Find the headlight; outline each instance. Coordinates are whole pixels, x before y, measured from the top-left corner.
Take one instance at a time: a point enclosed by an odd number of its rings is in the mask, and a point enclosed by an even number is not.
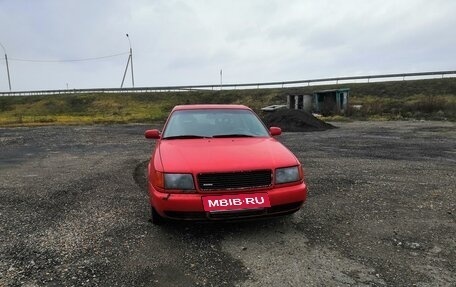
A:
[[[195,189],[192,176],[191,174],[165,174],[164,177],[164,183],[165,189],[172,189],[189,190],[193,190]]]
[[[292,182],[299,181],[300,177],[299,166],[293,166],[295,167],[282,168],[276,169],[275,178],[275,182],[278,184]]]

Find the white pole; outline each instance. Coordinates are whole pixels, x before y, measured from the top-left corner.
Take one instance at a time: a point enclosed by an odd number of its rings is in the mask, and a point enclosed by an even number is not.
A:
[[[132,49],[131,42],[129,36],[129,34],[126,34],[127,37],[129,42],[130,50],[129,49],[130,53],[130,66],[131,70],[132,84],[133,88],[135,86],[134,83],[133,65],[132,53]]]
[[[9,68],[7,55],[5,47],[0,43],[1,48],[2,47],[5,54],[5,58],[7,73],[8,79],[9,89],[11,92],[11,84],[10,77]]]

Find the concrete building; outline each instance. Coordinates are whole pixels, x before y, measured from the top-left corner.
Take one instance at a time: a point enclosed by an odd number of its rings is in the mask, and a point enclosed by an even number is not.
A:
[[[311,94],[297,95],[293,95],[291,94],[287,95],[287,108],[292,109],[304,110],[308,112],[320,113],[328,115],[333,114],[343,114],[346,110],[348,106],[349,92],[349,88],[343,88],[339,89],[317,91]]]

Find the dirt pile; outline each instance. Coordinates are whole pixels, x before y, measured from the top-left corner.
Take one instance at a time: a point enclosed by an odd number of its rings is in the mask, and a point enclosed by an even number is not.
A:
[[[320,131],[335,128],[334,126],[323,121],[315,117],[310,113],[306,112],[302,110],[286,109],[281,109],[271,112],[263,112],[261,116],[263,121],[267,127],[275,126],[280,127],[282,131],[289,132],[318,131]]]

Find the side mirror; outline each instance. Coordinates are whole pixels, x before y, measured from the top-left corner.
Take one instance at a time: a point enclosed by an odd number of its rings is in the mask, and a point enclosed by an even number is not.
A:
[[[281,135],[282,131],[281,132],[281,128],[277,127],[271,127],[270,126],[269,131],[272,137],[273,136],[277,136]]]
[[[145,138],[150,139],[160,139],[160,131],[156,129],[152,129],[154,130],[146,130],[144,134]]]

